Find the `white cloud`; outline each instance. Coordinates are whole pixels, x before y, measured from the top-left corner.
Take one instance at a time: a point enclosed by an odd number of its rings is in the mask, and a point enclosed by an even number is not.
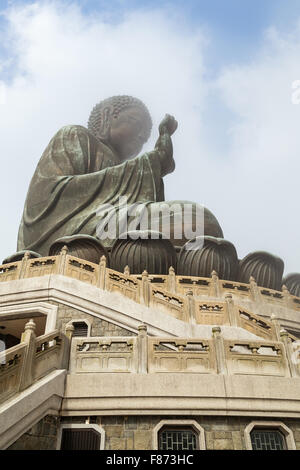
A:
[[[300,138],[298,130],[300,107],[291,104],[292,82],[300,78],[300,31],[286,37],[273,30],[267,34],[264,46],[253,63],[241,66],[237,64],[223,71],[215,84],[206,80],[205,59],[206,38],[199,31],[182,26],[180,19],[164,9],[154,11],[130,13],[118,22],[109,23],[105,17],[85,17],[75,5],[43,2],[29,6],[10,9],[7,14],[9,25],[10,50],[15,66],[12,80],[6,84],[5,97],[1,104],[0,123],[0,147],[2,178],[0,189],[2,221],[1,259],[15,251],[17,231],[29,182],[41,153],[54,133],[64,124],[86,124],[90,110],[97,101],[115,94],[131,94],[140,98],[147,104],[154,119],[153,136],[146,149],[154,143],[159,121],[166,112],[174,114],[180,123],[174,138],[175,157],[177,166],[174,174],[166,178],[166,195],[168,199],[187,199],[204,203],[218,218],[224,230],[225,237],[235,244],[241,257],[254,250],[268,250],[283,257],[288,271],[300,271],[300,264],[297,179],[299,170]],[[209,100],[214,95],[214,113],[208,113]],[[219,115],[223,117],[221,132]]]
[[[292,83],[300,77],[300,28],[288,35],[281,34],[274,29],[267,31],[263,49],[258,54],[255,62],[242,66],[234,66],[224,71],[218,82],[219,90],[225,103],[237,116],[236,124],[228,129],[231,140],[230,156],[235,178],[234,189],[230,191],[232,208],[237,218],[238,222],[234,228],[236,238],[243,251],[252,244],[254,249],[264,249],[279,255],[284,259],[288,271],[300,271],[300,251],[299,190],[298,177],[300,169],[300,107],[292,104]],[[243,238],[247,240],[247,244],[243,245]],[[228,228],[233,235],[232,227]]]

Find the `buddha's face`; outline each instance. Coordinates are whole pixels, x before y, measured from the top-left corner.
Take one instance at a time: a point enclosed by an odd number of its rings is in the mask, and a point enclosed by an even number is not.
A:
[[[147,139],[147,131],[146,120],[144,112],[137,107],[130,107],[120,112],[119,116],[112,118],[110,130],[110,139],[109,139],[111,146],[115,149],[122,161],[138,155]]]

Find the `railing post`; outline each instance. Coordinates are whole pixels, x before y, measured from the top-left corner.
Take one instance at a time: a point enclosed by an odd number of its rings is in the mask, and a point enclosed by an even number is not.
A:
[[[149,306],[150,304],[150,284],[148,272],[146,270],[142,272],[142,277],[141,296],[141,300],[144,305]]]
[[[148,342],[147,329],[147,325],[143,324],[142,324],[138,326],[137,349],[138,347],[138,373],[145,374],[148,372]]]
[[[275,314],[272,314],[270,318],[273,325],[275,331],[276,339],[277,341],[281,341],[281,336],[280,331],[281,333],[281,328],[280,323],[279,323]]]
[[[256,303],[260,303],[261,298],[260,296],[260,292],[257,285],[255,278],[252,276],[251,275],[249,280],[250,288],[250,294],[251,300],[255,302]]]
[[[26,343],[27,345],[26,350],[24,356],[23,369],[22,367],[20,386],[20,392],[26,388],[32,384],[33,380],[33,375],[35,355],[36,350],[35,343],[36,336],[35,333],[36,325],[32,318],[25,326],[25,330],[22,334],[21,339],[21,343]]]
[[[291,295],[286,285],[283,285],[282,288],[282,292],[285,303],[287,308],[292,308],[291,303]]]
[[[211,274],[212,283],[212,287],[211,296],[219,298],[220,296],[220,284],[218,274],[214,269]]]
[[[105,290],[106,270],[107,260],[106,262],[106,257],[103,255],[100,260],[99,267],[99,272],[98,287],[103,290]]]
[[[26,251],[21,261],[21,265],[19,273],[19,279],[21,279],[25,277],[26,276],[26,272],[28,263],[28,261],[30,258],[30,252],[28,251]]]
[[[169,272],[167,280],[167,288],[170,293],[176,293],[176,277],[174,268],[172,266],[169,268]]]
[[[130,269],[128,265],[126,265],[124,269],[124,275],[126,276],[130,276]]]
[[[65,244],[65,246],[63,246],[60,252],[59,256],[58,273],[59,274],[65,274],[66,258],[68,250],[68,248]]]
[[[218,326],[216,326],[212,328],[212,333],[215,349],[216,354],[217,372],[219,374],[227,374],[226,358],[223,337],[221,333],[221,328]]]
[[[69,368],[71,349],[71,345],[73,334],[75,329],[73,325],[74,324],[67,324],[65,327],[65,338],[63,356],[62,366],[63,368],[68,370]]]
[[[291,377],[297,377],[299,376],[296,364],[293,360],[294,354],[293,350],[292,352],[291,340],[290,340],[288,332],[284,329],[283,328],[280,332],[281,341],[283,342],[286,354],[289,370]]]
[[[195,309],[195,301],[192,290],[190,290],[186,293],[188,316],[190,323],[195,324],[196,324]]]
[[[235,306],[233,298],[231,293],[227,293],[225,296],[225,300],[227,304],[230,325],[236,327],[240,326],[239,317],[238,312]]]

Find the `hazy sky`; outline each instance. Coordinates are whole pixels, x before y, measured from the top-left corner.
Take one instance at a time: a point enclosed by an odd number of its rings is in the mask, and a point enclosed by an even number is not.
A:
[[[153,116],[154,125],[151,139],[143,150],[150,150],[157,136],[157,126],[166,112],[174,115],[180,124],[174,138],[175,173],[165,178],[166,198],[201,202],[214,213],[223,228],[225,238],[235,244],[240,258],[253,251],[266,250],[284,259],[286,272],[300,271],[300,224],[298,204],[300,193],[299,183],[300,167],[300,105],[291,104],[292,83],[300,78],[300,0],[178,0],[170,2],[149,0],[65,1],[0,1],[0,137],[1,179],[0,192],[2,229],[1,233],[0,260],[16,251],[16,238],[29,183],[41,154],[51,138],[60,127],[67,124],[86,124],[92,106],[104,98],[117,94],[131,94],[143,100]]]

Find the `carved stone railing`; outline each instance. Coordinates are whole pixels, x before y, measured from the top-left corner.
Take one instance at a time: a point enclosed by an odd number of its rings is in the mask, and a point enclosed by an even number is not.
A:
[[[210,325],[230,325],[230,321],[228,307],[227,302],[209,301],[202,302],[194,300],[195,305],[194,310],[195,322],[199,324]],[[190,298],[192,299],[192,295]]]
[[[132,275],[127,268],[127,273],[120,273],[106,267],[106,262],[104,256],[99,264],[100,265],[68,255],[67,249],[65,246],[59,255],[30,259],[27,253],[21,261],[0,266],[0,282],[53,274],[62,274],[107,289],[123,289],[119,284],[129,281],[128,297],[132,297],[133,293],[142,281],[142,275]],[[194,296],[203,296],[223,297],[228,293],[251,299],[259,298],[264,301],[272,302],[280,305],[288,302],[291,308],[300,309],[300,298],[290,295],[285,287],[282,292],[257,286],[254,278],[250,279],[249,284],[219,279],[217,273],[213,272],[211,278],[176,275],[172,267],[168,275],[148,275],[148,281],[154,289],[159,289],[184,296],[191,290]]]
[[[100,373],[117,372],[138,372],[137,345],[137,337],[92,337],[88,338],[73,338],[72,343],[70,361],[70,373],[91,373],[96,372]]]
[[[172,373],[176,372],[185,373],[216,373],[216,357],[212,340],[200,340],[196,339],[190,340],[179,338],[148,338],[148,369],[149,373]]]
[[[0,352],[0,403],[6,400],[21,391],[25,389],[38,380],[52,371],[58,369],[62,369],[67,367],[69,351],[68,348],[69,342],[69,338],[57,330],[37,338],[35,336],[35,323],[31,319],[25,326],[25,330],[21,338],[21,344]]]
[[[131,337],[99,337],[73,338],[72,342],[70,362],[70,374],[99,373],[185,373],[243,375],[263,375],[293,377],[300,377],[300,343],[293,343],[287,332],[282,329],[280,337],[281,341],[265,341],[227,340],[223,337],[221,327],[212,327],[212,335],[210,339],[192,339],[172,337],[148,337],[146,325],[140,325],[138,335]]]
[[[226,362],[228,374],[233,375],[237,374],[242,375],[259,375],[282,376],[282,377],[291,376],[289,369],[287,355],[283,343],[275,342],[264,342],[232,341],[224,341]]]
[[[59,364],[62,364],[63,354],[64,351],[62,342],[63,343],[64,339],[58,330],[57,330],[49,334],[41,336],[35,340],[35,357],[33,367],[33,381],[37,380],[47,374],[53,370],[57,369]]]
[[[141,301],[140,300],[140,282],[131,276],[124,274],[108,269],[107,270],[106,281],[105,285],[107,290],[111,292],[116,292],[120,293],[128,298],[137,302]]]
[[[6,282],[14,280],[19,279],[20,275],[21,268],[22,262],[17,262],[15,263],[11,263],[0,266],[0,281],[2,282]]]
[[[270,321],[262,320],[259,316],[238,307],[235,307],[237,311],[238,317],[238,321],[237,325],[258,336],[267,339],[272,339],[276,338],[276,333],[274,325]]]
[[[175,275],[174,268],[170,268],[168,275],[149,275],[146,271],[139,275],[131,275],[127,266],[123,273],[107,268],[104,256],[98,265],[69,255],[65,246],[58,256],[30,259],[27,252],[21,261],[0,266],[0,282],[54,274],[64,275],[98,287],[111,292],[117,292],[138,303],[161,310],[180,320],[197,324],[226,325],[239,326],[267,339],[274,339],[274,332],[272,328],[272,322],[266,320],[262,321],[243,307],[239,313],[227,305],[229,296],[236,305],[239,301],[246,306],[249,300],[258,312],[264,306],[269,305],[269,311],[273,307],[286,308],[294,310],[300,310],[300,298],[291,295],[285,286],[281,292],[257,286],[255,280],[251,277],[248,284],[218,279],[217,272],[212,272],[211,278]],[[209,301],[201,301],[204,296],[214,299]]]
[[[180,320],[185,321],[189,321],[189,315],[187,305],[187,299],[184,297],[177,294],[173,294],[165,290],[150,286],[149,299],[148,307],[149,306],[153,307],[151,308],[156,308],[169,314]]]
[[[12,396],[21,389],[21,382],[22,370],[24,366],[24,360],[27,346],[23,343],[6,350],[0,353],[0,403],[4,401]]]

